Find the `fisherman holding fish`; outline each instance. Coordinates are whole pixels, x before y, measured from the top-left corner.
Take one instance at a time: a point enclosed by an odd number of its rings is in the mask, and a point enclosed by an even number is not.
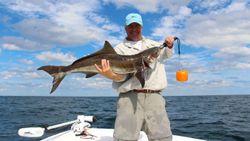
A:
[[[143,70],[142,76],[145,80],[145,83],[143,87],[138,79],[138,76],[127,74],[118,74],[112,71],[111,66],[111,61],[107,59],[102,59],[100,65],[94,65],[100,74],[108,78],[113,80],[113,88],[120,93],[118,98],[117,105],[117,114],[115,124],[114,139],[115,141],[132,140],[138,140],[140,131],[145,131],[150,141],[172,141],[172,134],[170,126],[170,122],[165,108],[165,98],[161,95],[161,91],[167,87],[167,81],[165,69],[164,62],[167,58],[171,57],[173,53],[172,49],[174,41],[174,37],[169,35],[165,40],[167,47],[161,50],[160,54],[154,64],[149,65],[150,69]],[[121,55],[131,55],[136,54],[140,52],[149,48],[160,46],[162,44],[155,41],[146,38],[142,36],[143,22],[140,14],[135,13],[131,13],[126,16],[125,23],[125,28],[127,35],[123,42],[122,42],[115,47],[116,52]]]
[[[67,74],[74,73],[85,73],[87,78],[94,76],[98,73],[108,78],[113,80],[113,88],[120,92],[117,103],[117,112],[114,135],[114,140],[138,140],[140,131],[145,131],[150,141],[172,141],[172,135],[170,127],[170,123],[165,108],[165,100],[161,94],[162,90],[167,87],[167,81],[164,63],[166,59],[172,56],[172,49],[175,38],[176,37],[170,36],[165,39],[164,46],[168,46],[164,48],[161,43],[148,39],[142,36],[143,21],[140,15],[136,13],[131,13],[126,16],[125,28],[127,35],[123,42],[119,44],[113,49],[109,42],[105,41],[104,47],[100,50],[92,54],[83,57],[75,61],[71,65],[65,66],[57,66],[49,65],[38,68],[38,70],[42,70],[53,76],[53,84],[50,93],[54,92]]]
[[[125,28],[127,35],[123,42],[119,44],[113,49],[109,42],[105,41],[104,47],[100,50],[92,54],[83,57],[75,61],[71,65],[65,66],[57,66],[49,65],[38,68],[38,70],[42,70],[53,76],[53,84],[50,93],[54,92],[67,74],[74,73],[85,73],[87,78],[93,77],[98,73],[108,78],[113,80],[113,88],[120,92],[117,103],[117,112],[114,135],[114,140],[138,140],[140,131],[145,131],[150,141],[154,141],[158,140],[165,141],[172,141],[172,135],[169,121],[165,107],[165,100],[161,94],[162,90],[167,87],[167,81],[164,63],[166,59],[172,56],[172,49],[175,38],[176,37],[170,36],[165,39],[164,46],[168,46],[166,48],[160,43],[146,38],[142,36],[143,21],[140,15],[136,13],[131,13],[126,16]]]

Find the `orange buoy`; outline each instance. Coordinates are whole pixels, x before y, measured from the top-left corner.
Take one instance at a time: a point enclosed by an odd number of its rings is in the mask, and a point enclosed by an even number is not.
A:
[[[188,71],[186,70],[177,70],[176,73],[176,80],[182,82],[189,80],[188,79]]]

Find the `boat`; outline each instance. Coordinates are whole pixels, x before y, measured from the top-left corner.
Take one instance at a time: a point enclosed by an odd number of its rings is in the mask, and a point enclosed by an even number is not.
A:
[[[90,123],[95,121],[97,119],[93,116],[90,116],[78,115],[77,119],[75,120],[46,127],[28,127],[19,129],[18,132],[19,136],[26,137],[34,138],[37,137],[42,137],[45,132],[49,130],[61,127],[72,124],[71,129],[66,131],[61,132],[43,139],[40,141],[113,141],[113,135],[114,129],[98,128],[91,128],[91,124]],[[205,141],[205,140],[177,135],[173,135],[173,140],[171,141]],[[146,136],[145,132],[141,131],[140,133],[139,140],[137,141],[148,141],[147,134]]]

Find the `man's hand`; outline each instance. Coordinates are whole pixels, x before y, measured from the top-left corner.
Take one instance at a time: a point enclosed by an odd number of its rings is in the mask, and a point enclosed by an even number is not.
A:
[[[112,75],[113,73],[113,72],[110,67],[110,63],[109,60],[103,59],[101,61],[101,66],[99,66],[95,64],[95,66],[99,73],[100,74],[107,77],[108,76]]]
[[[171,49],[173,47],[174,41],[174,36],[168,36],[165,40],[165,42],[168,48]]]
[[[125,76],[124,75],[120,75],[113,72],[110,66],[110,61],[105,59],[102,59],[101,62],[101,66],[98,66],[96,63],[95,66],[99,73],[100,74],[106,77],[115,81],[119,81],[124,79]]]

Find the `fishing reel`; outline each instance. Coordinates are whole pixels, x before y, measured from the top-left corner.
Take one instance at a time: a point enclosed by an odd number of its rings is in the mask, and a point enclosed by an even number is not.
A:
[[[96,120],[97,119],[93,116],[90,116],[78,115],[77,120],[73,125],[72,123],[71,129],[76,136],[84,135],[88,135],[87,133],[87,129],[91,127],[91,124],[88,122],[95,122]]]

